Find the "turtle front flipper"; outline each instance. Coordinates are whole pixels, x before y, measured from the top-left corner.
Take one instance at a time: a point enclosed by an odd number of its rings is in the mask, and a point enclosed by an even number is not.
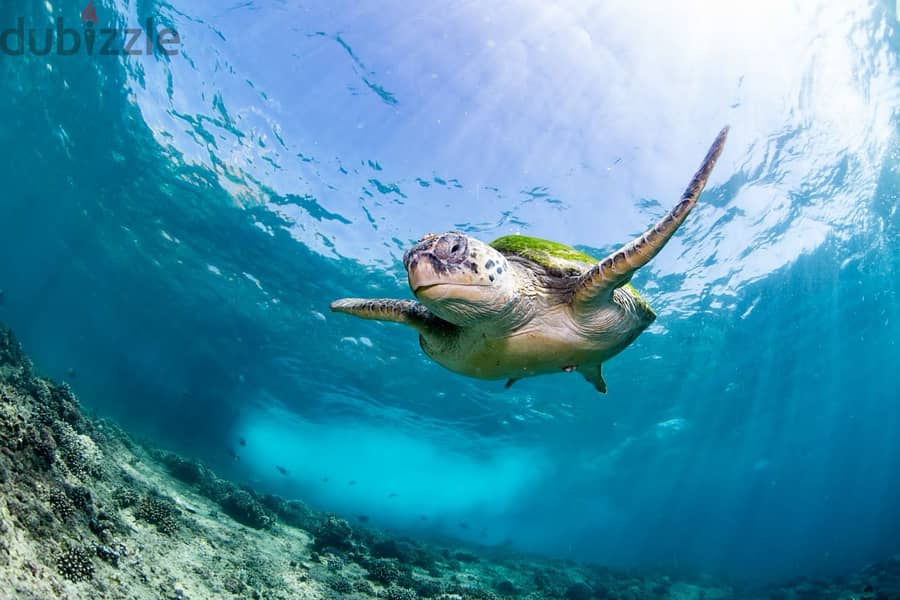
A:
[[[727,126],[720,131],[710,148],[702,164],[683,194],[679,203],[662,219],[646,232],[607,257],[583,274],[576,283],[572,304],[577,308],[591,308],[598,303],[608,301],[615,289],[629,282],[635,271],[648,263],[664,246],[674,234],[695,205],[708,180],[713,168],[723,149],[729,129]]]
[[[448,326],[449,324],[430,312],[425,306],[418,302],[410,300],[388,299],[372,299],[344,298],[332,302],[330,306],[331,311],[350,314],[364,319],[385,321],[401,323],[408,325],[423,333]]]

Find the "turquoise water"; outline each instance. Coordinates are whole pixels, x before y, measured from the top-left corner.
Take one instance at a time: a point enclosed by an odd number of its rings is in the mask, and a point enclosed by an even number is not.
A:
[[[485,6],[440,2],[414,9],[395,3],[176,2],[97,2],[98,29],[146,22],[178,31],[178,55],[0,55],[4,195],[0,204],[0,318],[11,326],[47,374],[69,381],[90,408],[155,441],[201,458],[226,475],[383,527],[610,564],[708,570],[751,581],[841,573],[900,550],[900,253],[897,20],[894,3],[680,5],[674,10],[525,1]],[[717,130],[729,122],[732,137],[700,203],[671,244],[633,279],[660,315],[653,327],[603,369],[610,391],[602,397],[575,374],[524,380],[512,387],[461,378],[427,360],[410,330],[328,313],[329,301],[344,296],[411,297],[399,259],[422,233],[458,229],[485,240],[516,232],[550,238],[602,255],[637,235],[673,205]],[[5,2],[0,27],[52,28],[55,17],[81,32],[81,2],[25,2]]]

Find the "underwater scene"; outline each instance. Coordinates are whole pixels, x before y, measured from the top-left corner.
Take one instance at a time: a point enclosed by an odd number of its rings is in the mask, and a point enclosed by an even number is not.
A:
[[[0,599],[630,599],[900,599],[900,7],[892,0],[637,3],[515,0],[402,2],[254,0],[3,0],[0,15],[0,480]]]

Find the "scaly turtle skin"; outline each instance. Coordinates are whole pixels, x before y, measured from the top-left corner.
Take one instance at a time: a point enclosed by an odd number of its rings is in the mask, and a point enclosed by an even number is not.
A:
[[[667,243],[695,205],[724,146],[728,127],[719,133],[678,204],[652,228],[602,260],[555,242],[517,235],[501,237],[489,245],[458,232],[425,235],[403,258],[411,288],[418,301],[389,299],[340,299],[331,304],[332,311],[348,313],[362,318],[404,323],[419,331],[421,348],[436,362],[457,373],[483,379],[507,379],[507,387],[519,378],[563,371],[578,371],[603,394],[606,390],[600,365],[627,347],[657,317],[649,305],[629,283],[634,272],[649,262]]]

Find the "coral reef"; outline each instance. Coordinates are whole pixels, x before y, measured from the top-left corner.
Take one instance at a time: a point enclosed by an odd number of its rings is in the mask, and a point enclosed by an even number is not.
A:
[[[268,513],[261,503],[249,492],[242,489],[238,489],[228,494],[221,502],[222,509],[230,516],[240,523],[256,529],[263,529],[272,525],[275,521]]]
[[[289,526],[311,531],[315,530],[323,520],[323,517],[312,510],[304,503],[298,500],[286,500],[275,495],[264,495],[260,497],[260,501],[280,519],[284,523]]]
[[[89,479],[98,475],[100,471],[103,458],[102,453],[93,440],[89,436],[77,433],[72,426],[65,422],[56,422],[53,434],[57,442],[57,450],[60,456],[69,468],[71,474],[80,479]]]
[[[140,499],[140,494],[135,490],[129,487],[117,487],[112,494],[112,500],[118,508],[127,508],[135,505]]]
[[[364,595],[371,596],[376,596],[377,594],[376,590],[372,583],[364,579],[358,579],[353,581],[353,590]]]
[[[327,569],[333,571],[338,571],[342,570],[345,564],[343,559],[339,556],[333,555],[329,555],[325,557],[325,564]]]
[[[401,573],[398,563],[395,559],[375,559],[367,564],[368,577],[373,581],[386,585],[388,585],[400,579]]]
[[[299,501],[259,493],[221,478],[200,462],[137,444],[111,422],[84,418],[71,388],[35,376],[33,366],[8,331],[0,326],[0,598],[45,599],[129,598],[134,600],[267,599],[500,600],[553,600],[654,599],[691,600],[758,599],[887,600],[900,597],[900,556],[835,581],[801,580],[760,590],[738,590],[706,576],[689,580],[662,573],[635,573],[503,553],[475,546],[427,544],[350,523],[341,517],[319,513]]]
[[[402,587],[396,584],[392,584],[385,592],[385,597],[389,600],[418,600],[418,595],[414,590]]]
[[[594,596],[594,590],[584,582],[578,582],[569,586],[566,590],[564,596],[568,600],[591,600]]]
[[[342,551],[354,550],[353,534],[352,529],[347,521],[334,516],[331,516],[318,526],[314,533],[314,541],[313,548],[317,551],[333,550]]]
[[[421,598],[433,598],[438,596],[445,591],[445,586],[442,581],[429,578],[414,578],[412,581],[412,587]]]
[[[54,513],[60,520],[65,521],[72,517],[75,512],[75,508],[68,496],[62,488],[55,488],[49,492],[48,502]]]
[[[351,594],[354,590],[353,582],[348,578],[337,576],[333,576],[327,579],[327,583],[328,587],[337,592],[344,594]]]
[[[70,581],[75,582],[85,581],[91,579],[94,575],[95,570],[90,554],[85,550],[81,548],[71,548],[62,552],[58,557],[56,561],[57,568],[61,575]]]
[[[154,525],[159,532],[168,535],[172,535],[178,531],[180,512],[171,500],[158,495],[146,495],[140,503],[136,505],[134,512],[135,517],[140,520]]]
[[[412,540],[406,539],[383,538],[373,541],[370,545],[370,551],[373,556],[381,558],[394,558],[403,563],[419,567],[426,570],[430,570],[435,566],[436,558],[434,554]]]
[[[171,452],[160,452],[155,455],[159,461],[166,466],[171,475],[181,481],[192,485],[196,485],[210,480],[214,477],[211,472],[204,466],[197,462],[185,459]]]

